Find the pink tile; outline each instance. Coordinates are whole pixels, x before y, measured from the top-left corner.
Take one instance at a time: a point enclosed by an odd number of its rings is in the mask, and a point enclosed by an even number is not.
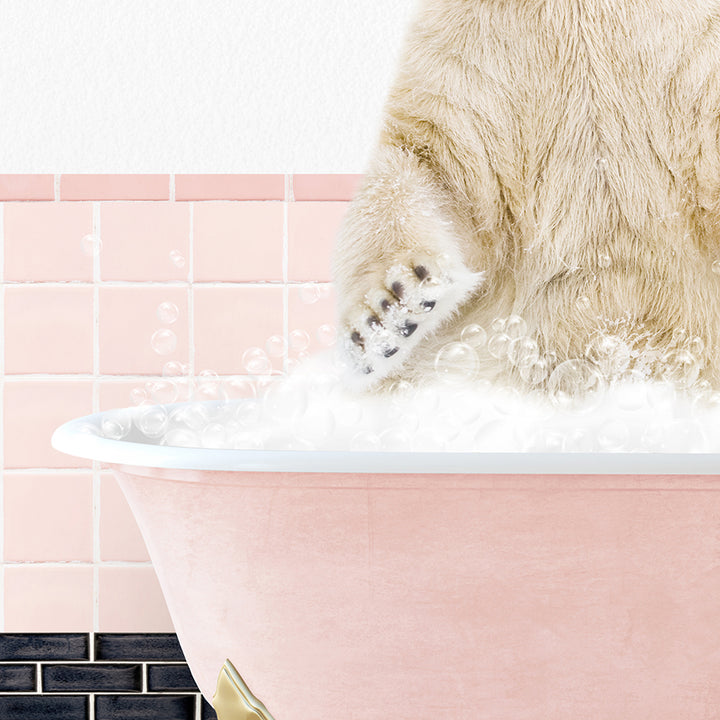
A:
[[[335,296],[333,287],[329,284],[307,284],[290,286],[289,290],[288,307],[289,331],[301,329],[308,333],[310,340],[308,351],[312,353],[325,350],[330,346],[328,338],[328,329],[336,330]]]
[[[99,571],[99,632],[173,632],[174,630],[154,569],[150,567],[101,567]]]
[[[68,468],[89,467],[91,462],[63,454],[51,448],[50,439],[53,432],[59,425],[69,420],[92,413],[92,382],[52,380],[20,381],[6,380],[4,388],[4,455],[6,468]]]
[[[188,325],[187,292],[184,288],[166,287],[101,287],[99,292],[100,316],[99,338],[100,372],[104,374],[160,374],[165,363],[172,360],[188,363]],[[153,340],[158,331],[172,333],[175,337],[175,350],[160,353],[153,349],[153,341],[160,350],[163,344]],[[178,320],[169,325],[158,318],[158,307],[165,302],[174,304],[178,309]]]
[[[198,204],[194,211],[194,278],[200,281],[231,281],[282,280],[283,238],[284,213],[282,203],[266,202],[250,202],[244,203],[215,202]]]
[[[289,259],[288,276],[290,280],[325,281],[331,280],[331,261],[332,251],[343,219],[347,211],[348,204],[343,202],[308,202],[306,203],[290,203],[288,210],[288,225]]]
[[[345,201],[351,200],[357,192],[363,177],[363,174],[295,174],[293,178],[293,196],[296,201],[310,201],[314,200]]]
[[[165,174],[67,174],[60,177],[60,200],[169,200],[170,176]]]
[[[5,288],[5,369],[7,373],[70,373],[93,372],[93,291],[91,287],[48,287],[36,286],[10,286]]]
[[[93,630],[93,571],[91,567],[6,566],[4,573],[5,593],[5,632],[87,632]]]
[[[91,472],[68,475],[32,475],[6,472],[4,483],[4,560],[13,561],[93,561],[93,493]]]
[[[196,287],[195,291],[195,330],[196,370],[211,369],[218,373],[243,373],[241,362],[243,354],[251,346],[264,347],[268,336],[283,333],[283,292],[281,287]],[[281,370],[282,364],[276,359],[274,369]]]
[[[100,556],[102,561],[148,561],[149,557],[144,541],[130,508],[115,478],[109,473],[103,473],[101,479],[100,516]]]
[[[4,201],[11,200],[54,200],[54,176],[47,174],[0,174],[0,200]]]
[[[102,249],[100,256],[101,276],[103,280],[149,281],[178,280],[188,279],[189,266],[190,206],[183,204],[152,202],[119,202],[103,204],[101,208],[101,227]],[[183,265],[173,262],[173,254],[178,254],[184,261]]]
[[[4,219],[5,248],[4,253],[5,279],[13,281],[35,281],[92,280],[93,259],[83,251],[83,238],[92,234],[92,206],[88,203],[39,203],[9,203],[5,206]]]
[[[285,176],[280,174],[193,174],[191,175],[177,175],[175,179],[175,200],[283,200],[285,196]]]

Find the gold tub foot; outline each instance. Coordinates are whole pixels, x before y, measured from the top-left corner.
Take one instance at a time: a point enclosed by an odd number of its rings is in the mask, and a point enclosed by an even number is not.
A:
[[[257,699],[251,692],[230,661],[226,660],[218,678],[217,688],[213,698],[213,705],[219,720],[274,720],[262,702]]]

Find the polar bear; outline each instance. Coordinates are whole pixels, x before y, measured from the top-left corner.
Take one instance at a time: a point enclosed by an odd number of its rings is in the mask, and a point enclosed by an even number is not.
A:
[[[720,380],[720,0],[424,0],[410,29],[399,73],[388,97],[379,141],[361,187],[350,208],[335,247],[333,272],[338,299],[340,347],[359,384],[372,388],[428,375],[438,351],[475,326],[502,331],[507,317],[523,325],[522,333],[505,335],[509,342],[521,336],[529,351],[523,359],[508,360],[508,350],[483,354],[481,374],[490,379],[505,376],[541,388],[552,368],[572,358],[611,360],[620,346],[621,363],[610,371],[639,371],[649,378],[664,374],[682,385]]]

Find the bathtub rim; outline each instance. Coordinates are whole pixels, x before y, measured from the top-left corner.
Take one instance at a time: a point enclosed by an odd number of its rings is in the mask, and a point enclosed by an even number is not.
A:
[[[118,466],[203,471],[285,473],[383,474],[500,475],[720,475],[720,453],[510,453],[359,451],[277,451],[171,447],[153,444],[110,439],[88,432],[88,425],[98,425],[103,416],[116,411],[106,411],[73,419],[58,427],[53,434],[51,442],[53,448],[68,455]]]

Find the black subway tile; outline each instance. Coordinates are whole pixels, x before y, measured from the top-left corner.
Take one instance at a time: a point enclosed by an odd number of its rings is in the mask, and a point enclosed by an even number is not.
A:
[[[147,688],[149,692],[176,691],[199,692],[197,686],[187,665],[147,665],[148,679],[148,684]]]
[[[33,692],[36,688],[36,665],[14,665],[0,665],[0,691]]]
[[[65,660],[89,660],[89,643],[87,634],[70,634],[64,633],[48,634],[6,633],[0,635],[0,660],[33,660],[42,661]]]
[[[88,697],[64,696],[49,696],[35,695],[33,696],[0,696],[0,719],[5,720],[87,720],[89,715]]]
[[[117,696],[97,695],[95,699],[95,720],[195,720],[195,696],[178,696],[156,695],[132,696]]]
[[[175,634],[110,634],[102,633],[95,636],[95,660],[161,661],[186,661]]]
[[[42,670],[42,692],[142,692],[142,666],[137,664],[117,665],[95,664],[91,663],[84,665],[43,665]]]
[[[202,698],[201,703],[201,720],[217,720],[217,715],[212,705]]]

